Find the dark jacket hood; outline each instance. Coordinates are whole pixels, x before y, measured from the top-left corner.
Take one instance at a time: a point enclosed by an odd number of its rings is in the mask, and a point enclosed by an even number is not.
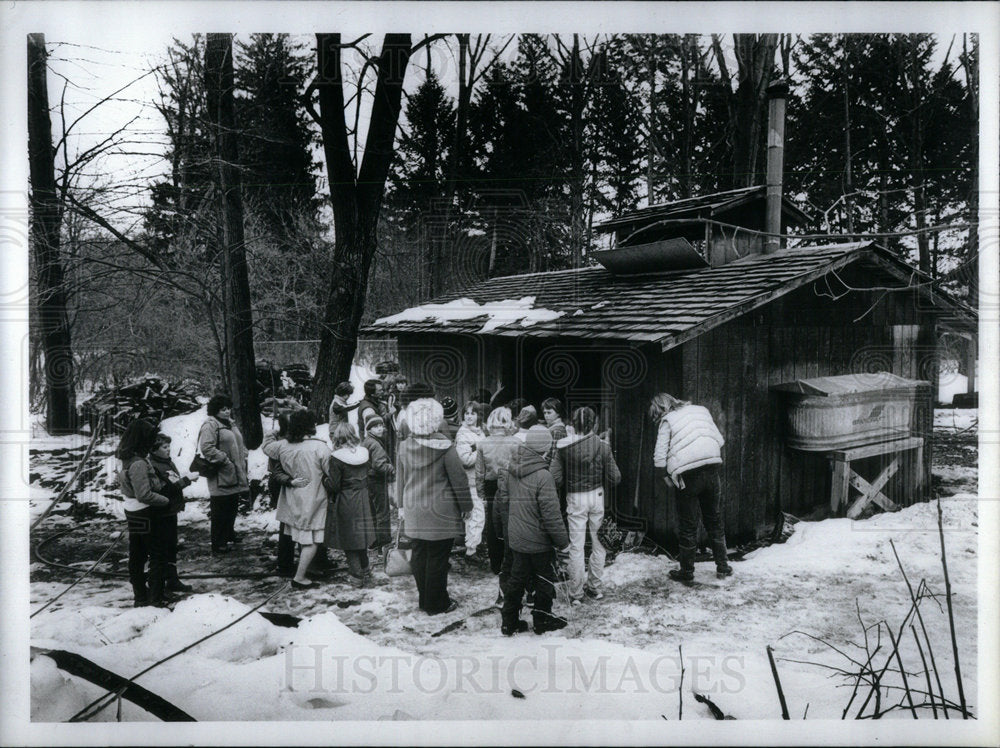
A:
[[[543,456],[521,443],[512,457],[509,468],[511,475],[518,478],[522,478],[538,471],[548,469],[549,464]]]

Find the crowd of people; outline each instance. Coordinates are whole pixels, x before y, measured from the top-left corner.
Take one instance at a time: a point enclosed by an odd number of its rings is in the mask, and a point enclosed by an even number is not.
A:
[[[459,607],[447,589],[452,552],[482,557],[497,580],[502,633],[509,636],[530,629],[520,615],[527,604],[535,633],[562,629],[567,620],[552,613],[556,581],[563,571],[572,607],[602,598],[606,554],[599,533],[621,475],[606,431],[600,434],[596,412],[581,406],[568,415],[556,397],[541,401],[539,410],[522,398],[497,405],[495,396],[484,390],[462,407],[451,397],[438,398],[429,385],[366,381],[362,399],[354,403],[351,383],[338,384],[328,414],[329,440],[317,436],[317,419],[305,408],[281,412],[261,447],[268,460],[268,490],[279,526],[276,573],[290,578],[293,590],[311,589],[332,565],[329,550],[343,551],[351,584],[361,588],[374,584],[372,556],[379,564],[393,543],[392,516],[398,512],[397,538],[405,538],[420,611],[433,616]],[[136,605],[164,606],[172,601],[171,592],[190,590],[176,574],[177,515],[184,505],[183,490],[197,475],[183,475],[170,460],[170,440],[152,424],[138,419],[126,429],[119,446],[121,484],[129,530],[129,570]],[[648,413],[658,428],[653,460],[658,479],[675,485],[679,520],[679,568],[670,572],[671,579],[692,582],[699,515],[710,537],[718,576],[731,575],[722,523],[719,469],[724,441],[708,410],[663,393],[654,396]],[[223,394],[209,400],[192,469],[208,478],[212,555],[230,554],[241,541],[234,529],[239,507],[250,503],[246,445],[232,417],[232,401]],[[349,417],[356,410],[356,427]]]

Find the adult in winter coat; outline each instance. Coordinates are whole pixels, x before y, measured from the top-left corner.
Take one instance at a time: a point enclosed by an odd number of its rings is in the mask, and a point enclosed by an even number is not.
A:
[[[375,524],[368,492],[369,452],[363,447],[356,431],[351,424],[340,424],[335,432],[330,469],[332,492],[326,521],[327,546],[345,551],[349,573],[356,587],[366,585],[370,582],[371,572],[369,566],[368,549],[375,541]]]
[[[556,398],[548,398],[541,403],[542,416],[547,427],[552,435],[554,442],[557,442],[567,436],[567,430],[564,421],[565,415],[565,411],[561,401]]]
[[[658,474],[670,480],[677,488],[677,504],[679,524],[679,569],[671,570],[668,575],[677,581],[690,582],[693,578],[699,512],[710,540],[719,578],[731,575],[732,569],[727,560],[727,551],[721,509],[721,485],[720,478],[721,450],[724,440],[707,408],[660,393],[652,399],[648,415],[658,426],[653,462]]]
[[[211,398],[207,406],[208,417],[201,426],[198,439],[198,450],[206,460],[218,467],[217,472],[207,478],[210,498],[210,527],[211,549],[213,554],[226,553],[229,549],[228,544],[241,542],[234,529],[239,502],[249,503],[249,485],[247,475],[247,451],[241,433],[232,420],[232,401],[227,395],[216,395]]]
[[[476,457],[479,445],[486,436],[482,428],[484,407],[477,402],[469,401],[463,411],[463,421],[455,436],[455,448],[465,470],[469,485],[473,507],[465,521],[465,535],[464,539],[467,556],[474,556],[481,542],[485,523],[485,511],[483,497],[477,492],[475,473]]]
[[[283,470],[294,478],[291,485],[282,486],[277,507],[277,519],[283,528],[300,547],[299,560],[291,585],[297,589],[311,587],[313,583],[307,578],[306,573],[318,549],[318,545],[325,542],[324,532],[327,514],[327,496],[323,484],[323,475],[330,475],[330,451],[325,441],[316,437],[315,419],[308,410],[299,410],[289,414],[288,425],[284,438],[279,438],[276,432],[267,432],[261,447],[265,455],[278,460]]]
[[[558,494],[548,466],[548,454],[552,447],[551,434],[545,426],[536,425],[529,429],[525,442],[513,455],[508,471],[506,486],[508,504],[507,541],[512,553],[512,566],[502,608],[502,633],[508,636],[528,628],[520,619],[522,598],[529,580],[534,578],[535,588],[533,614],[533,630],[539,634],[565,627],[565,621],[552,615],[551,610],[555,592],[555,551],[565,549],[570,541],[559,510]]]
[[[164,593],[164,586],[167,556],[167,528],[163,520],[163,511],[171,502],[161,491],[163,485],[146,458],[155,445],[158,428],[146,420],[137,419],[127,426],[119,444],[117,455],[121,462],[119,485],[124,497],[124,511],[128,522],[129,542],[129,556],[128,569],[136,607],[148,605],[162,607],[173,600]],[[148,558],[149,563],[148,586],[144,569]]]
[[[170,591],[186,592],[192,590],[191,586],[184,583],[179,579],[177,568],[178,530],[178,513],[183,510],[185,502],[182,490],[193,482],[189,476],[182,476],[170,457],[171,437],[158,432],[154,446],[147,458],[161,484],[161,493],[167,497],[170,503],[165,509],[160,509],[166,543],[166,553],[164,574],[165,588]]]
[[[503,534],[501,528],[494,515],[494,503],[498,488],[499,475],[506,472],[511,457],[520,443],[512,434],[516,427],[513,423],[509,408],[499,407],[490,412],[487,422],[487,435],[479,444],[476,454],[476,465],[475,470],[477,493],[484,501],[485,521],[483,535],[486,541],[491,571],[496,575],[500,573],[504,552]]]
[[[596,414],[590,407],[575,409],[572,419],[574,434],[558,441],[552,461],[551,471],[557,488],[566,490],[567,521],[570,541],[569,560],[569,594],[574,604],[579,604],[585,594],[593,599],[603,598],[602,581],[606,552],[598,538],[598,532],[606,512],[607,490],[620,483],[621,475],[608,443],[602,440],[593,432],[596,422]],[[584,549],[588,530],[591,542],[591,551],[585,585],[584,578],[585,566]]]
[[[399,447],[397,470],[397,505],[401,507],[406,536],[412,539],[411,567],[418,590],[420,609],[431,615],[454,610],[458,605],[449,596],[447,586],[450,553],[454,539],[464,531],[463,515],[473,508],[465,471],[451,441],[438,430],[443,418],[442,406],[435,399],[417,399],[408,406],[406,418],[411,434]]]
[[[391,543],[390,515],[388,491],[388,482],[394,478],[395,470],[388,457],[384,441],[387,437],[386,427],[382,418],[376,415],[369,415],[366,425],[366,435],[361,444],[368,451],[369,457],[367,482],[370,502],[374,520],[375,544],[379,549]]]
[[[386,406],[382,398],[383,392],[383,385],[380,379],[369,379],[364,384],[364,397],[358,404],[358,433],[361,438],[365,437],[365,423],[370,415],[377,415],[383,418],[387,416]]]

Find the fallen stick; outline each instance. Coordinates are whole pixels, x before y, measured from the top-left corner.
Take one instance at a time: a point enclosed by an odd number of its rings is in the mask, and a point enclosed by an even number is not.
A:
[[[709,698],[697,692],[693,692],[694,697],[698,702],[706,705],[713,717],[717,720],[731,720],[736,718],[723,714],[725,713]]]
[[[770,664],[771,669],[776,687],[782,712],[782,718],[785,720],[790,720],[790,717],[784,695],[773,654],[773,650],[771,646],[767,645],[766,649]]]
[[[679,702],[678,720],[682,720],[683,700],[683,685],[685,669],[684,667],[682,649],[681,645],[678,646],[681,668],[680,682],[678,690]]]
[[[161,720],[167,722],[193,722],[197,720],[161,697],[121,676],[100,666],[79,654],[63,650],[44,650],[40,652],[53,660],[59,669],[108,690],[117,692],[119,696],[139,706]]]

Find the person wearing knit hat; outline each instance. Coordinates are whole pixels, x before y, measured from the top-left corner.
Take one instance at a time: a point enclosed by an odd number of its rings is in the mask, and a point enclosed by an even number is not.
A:
[[[441,432],[454,441],[460,426],[459,419],[459,410],[458,405],[454,398],[447,396],[441,399],[443,418],[440,428]]]
[[[391,543],[391,525],[388,492],[388,482],[394,478],[395,470],[388,456],[386,423],[381,416],[370,414],[365,423],[366,434],[362,442],[369,455],[369,468],[367,478],[368,493],[375,525],[375,536],[374,545],[381,555],[383,549]]]
[[[455,399],[449,396],[445,396],[441,401],[444,418],[449,421],[453,421],[457,420],[459,413],[458,405]]]
[[[448,558],[455,538],[464,531],[464,515],[473,509],[467,476],[453,444],[438,428],[444,418],[441,403],[429,398],[414,400],[407,408],[406,418],[411,435],[399,445],[396,482],[396,504],[400,506],[405,535],[412,540],[411,569],[418,589],[419,609],[431,615],[451,611],[458,607],[448,594],[447,583],[449,564]]]
[[[506,505],[507,517],[505,533],[511,556],[510,574],[504,593],[501,632],[507,637],[527,630],[527,623],[520,619],[522,598],[530,580],[534,580],[535,590],[532,612],[534,632],[539,634],[564,628],[567,621],[552,614],[552,605],[555,595],[556,562],[555,551],[567,549],[570,541],[562,519],[556,487],[548,465],[548,455],[552,447],[552,436],[545,426],[536,424],[527,430],[523,444],[519,446],[511,460],[506,479],[498,492],[498,501]]]
[[[538,415],[536,409],[531,405],[525,405],[517,415],[516,420],[519,429],[515,436],[523,442],[526,437],[528,432],[534,425],[538,423]]]

